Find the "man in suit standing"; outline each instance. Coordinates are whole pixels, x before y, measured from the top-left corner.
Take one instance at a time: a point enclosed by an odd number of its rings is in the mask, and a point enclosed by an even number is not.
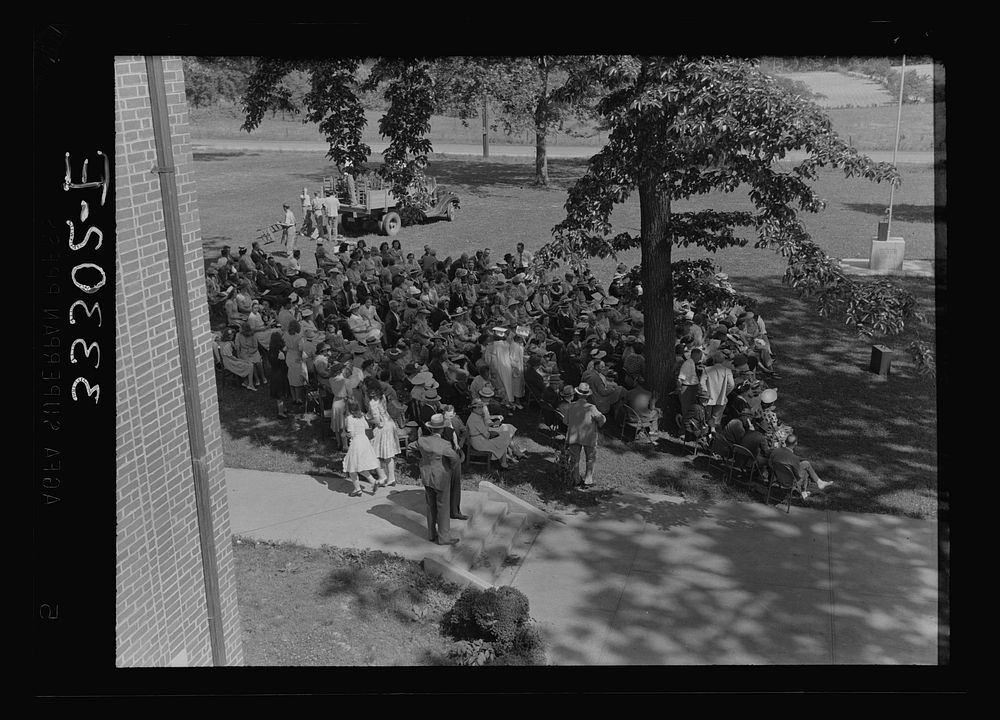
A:
[[[430,433],[417,439],[417,443],[421,457],[419,465],[422,482],[425,488],[429,539],[440,545],[453,545],[459,542],[458,538],[452,538],[450,534],[450,497],[453,464],[459,463],[459,457],[451,444],[441,436],[446,423],[443,414],[434,414],[425,425]]]
[[[592,391],[588,383],[581,383],[575,390],[576,400],[569,405],[565,413],[567,428],[566,440],[574,468],[578,469],[581,450],[585,452],[586,462],[586,470],[580,486],[589,487],[594,485],[593,477],[596,460],[596,451],[599,429],[606,422],[606,418],[591,402]]]

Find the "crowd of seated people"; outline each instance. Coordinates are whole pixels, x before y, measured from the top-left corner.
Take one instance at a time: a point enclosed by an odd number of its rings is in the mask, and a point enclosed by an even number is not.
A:
[[[544,423],[558,427],[566,390],[586,382],[592,389],[592,401],[603,414],[621,418],[628,408],[655,428],[667,404],[648,390],[641,295],[621,291],[628,268],[621,264],[606,291],[585,266],[553,270],[534,263],[522,247],[497,262],[490,248],[442,259],[427,245],[420,256],[404,252],[398,239],[371,247],[363,240],[328,244],[319,239],[316,249],[316,273],[306,273],[297,254],[281,263],[254,243],[251,249],[241,247],[235,260],[227,246],[207,274],[208,303],[219,308],[220,323],[243,335],[240,374],[249,389],[268,380],[280,416],[285,416],[285,401],[304,407],[311,392],[318,395],[337,443],[346,448],[344,417],[347,399],[354,398],[367,413],[375,382],[384,397],[379,414],[391,417],[402,436],[411,437],[446,405],[460,415],[470,441],[490,448],[502,465],[520,457],[514,434],[488,420],[537,402]],[[684,429],[723,455],[738,438],[726,431],[735,419],[753,425],[761,435],[760,458],[785,445],[791,429],[776,417],[776,392],[766,381],[774,379],[774,355],[762,317],[738,305],[712,314],[695,313],[683,304],[674,304],[678,331],[676,395]],[[275,383],[275,362],[287,365],[287,383]],[[246,327],[260,343],[256,356],[251,350]],[[269,344],[279,339],[282,350],[270,352]]]

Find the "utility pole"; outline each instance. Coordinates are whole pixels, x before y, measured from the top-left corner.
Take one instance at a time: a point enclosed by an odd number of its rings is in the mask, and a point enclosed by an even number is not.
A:
[[[488,126],[487,111],[487,101],[485,93],[483,97],[482,116],[482,131],[483,153],[484,159],[489,157]]]
[[[896,166],[896,159],[898,148],[900,132],[901,116],[901,112],[903,101],[903,91],[905,76],[905,55],[903,55],[900,77],[900,88],[898,105],[897,122],[894,147],[892,162],[894,169]],[[889,205],[887,215],[887,226],[886,233],[887,239],[891,238],[892,207],[893,207],[895,183],[891,183]]]

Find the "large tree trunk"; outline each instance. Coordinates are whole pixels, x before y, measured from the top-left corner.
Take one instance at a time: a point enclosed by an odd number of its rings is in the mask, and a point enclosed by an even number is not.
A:
[[[675,349],[676,341],[673,310],[673,294],[671,264],[672,238],[667,232],[671,209],[669,194],[656,187],[655,179],[645,178],[639,181],[641,224],[641,279],[643,291],[643,300],[646,370],[647,387],[659,396],[661,407],[668,408],[667,395],[675,388]]]
[[[546,137],[547,131],[544,125],[536,125],[535,131],[536,137],[536,173],[535,184],[539,185],[548,186],[549,182],[547,164],[547,154]]]
[[[549,99],[547,90],[548,80],[548,67],[547,60],[544,56],[538,59],[539,74],[541,85],[534,116],[536,141],[536,173],[535,184],[539,185],[548,186],[547,152],[548,106]]]

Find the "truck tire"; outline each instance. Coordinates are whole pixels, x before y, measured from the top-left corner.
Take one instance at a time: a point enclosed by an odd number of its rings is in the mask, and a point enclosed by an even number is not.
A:
[[[399,231],[402,225],[400,215],[394,211],[389,211],[383,216],[381,223],[381,228],[384,235],[391,236],[395,236]]]

